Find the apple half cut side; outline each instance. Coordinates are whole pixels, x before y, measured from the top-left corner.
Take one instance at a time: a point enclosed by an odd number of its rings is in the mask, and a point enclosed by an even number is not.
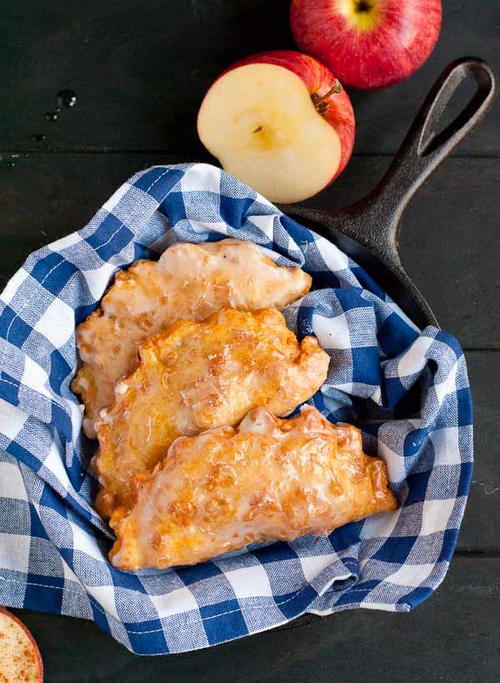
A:
[[[44,675],[42,659],[37,645],[33,637],[25,625],[15,616],[4,608],[0,606],[0,681],[13,681],[27,683],[42,683]]]
[[[219,161],[225,170],[250,186],[273,202],[288,203],[297,202],[312,196],[329,184],[338,174],[342,158],[342,143],[338,132],[325,116],[328,104],[322,95],[332,96],[332,89],[316,93],[313,98],[303,79],[288,67],[262,61],[260,54],[255,61],[236,64],[221,75],[210,88],[203,101],[198,116],[198,132],[201,142]]]

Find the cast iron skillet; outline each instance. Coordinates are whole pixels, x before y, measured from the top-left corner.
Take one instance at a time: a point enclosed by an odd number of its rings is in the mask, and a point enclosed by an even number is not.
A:
[[[415,193],[430,175],[482,118],[492,103],[495,91],[495,79],[491,67],[483,61],[475,58],[462,58],[452,63],[445,69],[431,89],[400,148],[385,175],[372,192],[358,202],[341,209],[323,210],[297,206],[281,206],[283,212],[331,241],[361,265],[420,328],[429,324],[437,326],[437,320],[426,301],[404,269],[398,253],[398,235],[402,213]],[[451,124],[438,133],[439,122],[453,94],[464,80],[470,78],[476,82],[477,90],[467,105]]]

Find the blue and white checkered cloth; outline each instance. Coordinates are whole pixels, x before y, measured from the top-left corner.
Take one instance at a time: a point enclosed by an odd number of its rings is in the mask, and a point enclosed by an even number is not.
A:
[[[219,169],[203,164],[154,167],[135,175],[114,194],[85,228],[33,253],[8,284],[0,300],[0,604],[91,619],[135,653],[153,655],[197,649],[268,629],[308,612],[322,615],[357,607],[406,612],[429,596],[444,578],[455,545],[471,478],[472,462],[471,400],[463,352],[454,338],[430,326],[421,333],[359,266],[332,244],[284,216],[265,199]],[[327,537],[303,537],[290,544],[279,542],[187,568],[129,573],[115,569],[106,561],[112,535],[91,507],[97,484],[88,465],[95,445],[81,434],[82,411],[69,386],[77,364],[74,329],[97,305],[115,272],[141,257],[153,257],[174,241],[202,242],[229,236],[256,242],[281,264],[301,266],[314,277],[314,291],[285,310],[288,324],[300,337],[314,333],[331,358],[328,380],[310,401],[332,421],[350,421],[362,427],[366,452],[383,457],[401,506],[397,511],[344,526]],[[422,398],[418,417],[391,412],[416,384]]]

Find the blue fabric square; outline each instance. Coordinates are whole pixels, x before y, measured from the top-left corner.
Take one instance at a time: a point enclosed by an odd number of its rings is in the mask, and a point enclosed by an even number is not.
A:
[[[356,586],[356,590],[368,592],[369,591],[373,588],[376,588],[380,583],[380,581],[376,580],[368,580],[370,581],[359,582]]]
[[[66,285],[70,279],[78,270],[76,266],[68,261],[60,254],[56,252],[50,252],[44,257],[39,259],[35,264],[31,272],[32,277],[36,280],[48,291],[56,297]]]
[[[297,244],[305,245],[306,244],[314,244],[316,239],[312,232],[302,226],[293,220],[285,216],[282,221],[283,225],[287,232],[293,239]]]
[[[72,437],[72,426],[70,417],[64,409],[53,400],[51,405],[52,409],[52,416],[51,423],[53,424],[64,439],[69,441]]]
[[[392,311],[382,324],[379,330],[378,337],[381,349],[386,356],[391,357],[397,356],[401,348],[406,348],[415,340],[418,335],[414,329],[408,325],[402,324],[401,317]]]
[[[106,614],[102,608],[92,596],[89,596],[90,600],[90,603],[93,615],[93,621],[103,630],[109,633],[110,631],[109,623]]]
[[[86,305],[78,306],[75,310],[75,326],[79,325],[82,322],[88,317],[93,310],[95,310],[97,304],[93,304],[91,305]]]
[[[136,622],[126,623],[127,630],[131,645],[133,650],[137,651],[144,655],[161,654],[168,654],[169,650],[167,644],[163,631],[163,626],[159,619],[149,620]]]
[[[172,191],[159,206],[159,211],[166,216],[171,224],[180,223],[186,219],[186,207],[185,207],[182,193],[178,192]]]
[[[351,348],[353,367],[353,377],[352,381],[357,383],[376,386],[380,384],[380,369],[378,364],[379,352],[375,347]],[[377,361],[373,362],[376,357]]]
[[[465,387],[457,390],[456,395],[458,419],[458,426],[472,425],[472,402],[469,387]]]
[[[249,631],[247,627],[241,611],[238,607],[220,616],[204,618],[203,624],[206,635],[210,644],[217,644],[227,639],[227,634],[231,633],[231,638],[235,637],[237,638],[248,635]]]
[[[5,304],[1,310],[0,321],[0,336],[7,340],[8,333],[13,320],[17,317],[17,313],[9,305]]]
[[[30,522],[30,530],[31,536],[40,538],[44,539],[48,539],[48,536],[41,522],[38,514],[33,505],[30,502],[29,506]]]
[[[314,289],[319,289],[336,288],[340,286],[340,279],[336,276],[330,271],[316,271],[314,278]]]
[[[44,487],[41,494],[40,499],[40,504],[46,508],[50,508],[60,514],[64,515],[66,514],[66,510],[64,505],[59,494],[49,487]]]
[[[112,214],[108,214],[102,221],[99,227],[90,235],[86,239],[89,245],[94,248],[96,254],[105,262],[120,252],[133,238],[133,234],[130,229],[125,226],[122,221]]]
[[[55,577],[28,573],[26,579],[26,588],[23,607],[24,609],[59,613],[61,612],[64,581],[63,577]]]
[[[388,298],[386,293],[384,291],[366,271],[355,264],[353,264],[352,271],[356,278],[359,282],[363,289],[367,290],[379,297],[383,300]]]
[[[140,244],[136,243],[134,245],[134,260],[143,259],[157,260],[157,254],[152,250]]]
[[[384,403],[387,408],[394,408],[402,398],[407,395],[407,389],[400,378],[389,377],[385,384],[385,392]]]
[[[303,613],[306,609],[313,601],[317,597],[317,593],[311,585],[297,592],[290,595],[275,596],[276,604],[286,618],[291,618],[295,615]]]
[[[149,196],[153,197],[156,200],[161,203],[170,196],[171,190],[179,183],[183,176],[183,174],[180,170],[171,172],[165,172],[165,167],[163,167],[162,172],[156,180],[152,182],[148,189],[145,190]]]
[[[50,356],[50,369],[49,382],[54,391],[59,394],[61,393],[61,385],[68,377],[72,369],[63,356],[58,350],[54,350]]]
[[[438,562],[448,562],[451,560],[453,553],[457,540],[459,530],[455,528],[444,530],[442,541],[442,546],[441,551],[439,555]]]
[[[32,329],[23,319],[8,306],[6,306],[2,312],[0,319],[0,335],[15,346],[22,347],[24,343],[30,334]]]
[[[265,564],[280,561],[297,559],[297,555],[289,544],[281,542],[277,542],[267,546],[253,551],[253,553],[262,564]]]
[[[248,210],[253,203],[254,199],[249,197],[241,199],[232,198],[222,195],[219,200],[220,214],[221,217],[224,222],[231,223],[235,220],[239,222],[243,222],[248,214]]]
[[[19,443],[15,441],[11,441],[5,446],[5,450],[12,455],[29,467],[31,469],[36,472],[38,471],[42,464],[41,461],[23,446]]]
[[[0,396],[9,403],[15,406],[19,404],[19,396],[20,382],[15,378],[6,372],[2,371],[0,373]]]
[[[205,619],[223,616],[231,612],[239,609],[239,603],[235,600],[225,600],[227,601],[220,602],[214,605],[201,606],[199,609],[201,617]]]
[[[405,439],[404,449],[404,453],[405,457],[413,456],[417,454],[421,449],[423,444],[427,437],[427,431],[424,429],[417,429],[409,432]]]
[[[131,590],[134,590],[144,594],[146,593],[144,586],[139,577],[135,573],[120,571],[118,571],[113,574],[113,582],[114,586]]]
[[[433,592],[431,588],[427,587],[418,587],[413,590],[403,597],[398,600],[398,604],[405,604],[411,607],[415,607],[429,597]]]
[[[221,574],[221,570],[213,562],[206,562],[195,567],[184,567],[178,570],[177,571],[178,575],[185,585],[190,586],[188,585],[214,577]]]
[[[388,538],[379,550],[373,556],[374,559],[381,560],[385,562],[399,564],[404,564],[415,543],[416,538],[412,536],[406,536],[404,537],[394,537]]]
[[[155,166],[145,171],[141,174],[137,178],[133,184],[133,186],[137,188],[142,190],[148,194],[150,193],[150,189],[156,185],[161,178],[165,176],[165,171],[164,167],[160,166]],[[176,179],[177,182],[177,176]]]
[[[156,201],[161,202],[171,196],[171,191],[182,178],[184,174],[181,170],[171,169],[171,172],[165,172],[165,167],[158,166],[149,169],[139,176],[134,184],[134,186],[142,190],[148,195],[154,198]]]
[[[411,474],[407,477],[406,482],[408,489],[408,494],[405,503],[406,507],[412,504],[425,501],[427,489],[430,476],[432,470],[428,470],[423,472],[419,472]]]
[[[336,602],[338,607],[343,608],[346,606],[351,606],[353,607],[360,604],[366,597],[369,591],[361,590],[357,590],[357,588],[354,588],[349,591],[342,593],[338,598]]]
[[[467,462],[460,465],[460,475],[458,487],[457,492],[457,496],[466,496],[469,490],[472,477],[473,469],[473,462]]]
[[[335,530],[329,537],[333,549],[338,553],[346,550],[351,547],[353,547],[359,542],[360,532],[363,526],[363,522],[352,522],[354,523],[347,524]]]

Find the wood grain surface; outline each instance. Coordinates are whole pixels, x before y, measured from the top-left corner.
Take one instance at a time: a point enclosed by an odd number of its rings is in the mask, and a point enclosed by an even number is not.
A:
[[[367,610],[345,611],[324,619],[308,616],[287,626],[213,648],[180,655],[146,658],[132,655],[89,622],[16,610],[32,631],[44,655],[48,683],[144,682],[169,682],[259,683],[320,681],[350,683],[381,681],[424,683],[478,683],[498,681],[498,642],[500,638],[500,623],[498,619],[498,602],[500,598],[500,559],[456,558],[441,589],[415,611],[407,614],[393,614]]]
[[[421,190],[404,216],[401,235],[402,260],[444,327],[459,338],[466,351],[475,404],[475,472],[458,548],[448,576],[435,595],[410,614],[398,615],[362,610],[340,613],[324,619],[308,616],[279,629],[200,652],[148,659],[133,656],[90,622],[17,610],[40,644],[49,683],[164,681],[270,682],[377,681],[495,683],[500,679],[500,461],[499,456],[500,312],[498,292],[500,261],[500,106],[497,100],[489,116]],[[197,140],[194,127],[200,99],[213,77],[233,60],[263,49],[294,47],[287,25],[288,0],[100,0],[30,3],[0,0],[0,288],[33,249],[83,226],[120,183],[135,172],[153,164],[210,159]],[[381,177],[432,82],[448,62],[463,55],[484,57],[500,72],[500,3],[495,0],[443,0],[443,31],[433,55],[420,71],[405,82],[385,91],[352,94],[357,118],[356,156],[336,184],[308,202],[311,206],[341,206],[362,197]],[[76,108],[64,111],[57,122],[46,121],[44,114],[56,106],[55,95],[61,88],[72,88],[77,94]],[[456,99],[456,109],[469,93],[466,86]]]
[[[130,0],[46,1],[29,7],[15,0],[2,0],[2,66],[1,73],[2,111],[6,126],[0,141],[3,148],[37,149],[45,145],[33,145],[32,134],[47,133],[46,145],[52,149],[148,150],[200,154],[201,147],[193,131],[200,98],[214,77],[231,62],[258,51],[294,47],[287,23],[289,0],[141,0],[140,4]],[[385,91],[352,93],[358,124],[356,151],[365,154],[394,153],[432,81],[450,60],[466,55],[483,57],[494,65],[500,63],[500,3],[495,0],[443,0],[443,32],[429,61],[411,78]],[[500,153],[500,122],[497,115],[472,135],[461,148],[461,154],[488,155]],[[43,120],[44,113],[55,106],[55,94],[63,87],[74,88],[78,97],[77,108],[54,125]]]

